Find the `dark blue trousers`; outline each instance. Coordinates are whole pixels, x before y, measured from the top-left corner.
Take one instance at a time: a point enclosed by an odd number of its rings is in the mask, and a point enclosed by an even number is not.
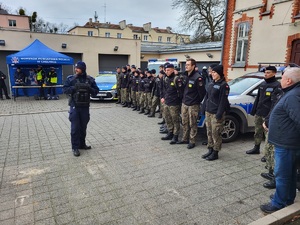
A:
[[[70,107],[69,115],[69,119],[71,123],[71,139],[72,149],[78,149],[81,147],[86,145],[86,144],[85,140],[86,136],[87,125],[90,119],[89,107],[80,108]]]

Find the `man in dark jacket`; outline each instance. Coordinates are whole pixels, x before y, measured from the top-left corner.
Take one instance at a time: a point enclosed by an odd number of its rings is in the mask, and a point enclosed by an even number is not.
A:
[[[254,116],[255,116],[255,131],[254,138],[255,146],[251,149],[247,151],[246,150],[246,154],[260,154],[260,145],[263,139],[264,134],[264,130],[262,125],[264,121],[264,118],[269,114],[272,104],[272,95],[275,90],[280,87],[280,83],[277,81],[275,77],[277,70],[275,66],[267,66],[265,72],[265,80],[260,86],[258,92],[258,94],[255,100],[252,110],[250,114]]]
[[[164,105],[165,103],[164,110],[165,120],[167,125],[168,133],[166,136],[161,138],[163,140],[171,140],[170,144],[174,144],[178,141],[178,137],[180,130],[180,112],[181,100],[183,85],[182,79],[175,75],[174,70],[174,64],[168,64],[165,71],[166,75],[163,82],[163,89],[161,101]]]
[[[205,81],[203,77],[195,70],[196,62],[194,59],[191,58],[186,61],[184,77],[184,87],[182,103],[181,110],[182,120],[183,134],[182,141],[176,143],[181,144],[188,144],[186,148],[191,149],[195,147],[195,141],[197,133],[198,128],[197,121],[199,117],[200,105],[205,96],[206,92],[205,87]]]
[[[125,65],[123,68],[122,66],[121,79],[121,86],[120,84],[121,90],[121,96],[122,100],[121,98],[122,105],[123,107],[127,107],[129,103],[128,87],[129,81],[128,83],[129,79],[129,75],[127,71],[127,67]]]
[[[17,67],[15,74],[14,73],[15,86],[22,86],[26,85],[26,76],[23,72],[20,67]],[[23,94],[26,96],[28,96],[26,88],[23,88]],[[16,96],[17,98],[19,94],[18,89],[17,87],[16,89]]]
[[[1,70],[0,73],[0,98],[1,100],[5,99],[3,97],[2,88],[6,97],[6,99],[11,99],[8,94],[7,89],[5,82],[6,76]]]
[[[276,189],[275,194],[271,196],[271,202],[260,206],[261,210],[266,213],[272,213],[289,205],[293,204],[296,196],[296,155],[300,149],[300,144],[299,140],[300,134],[300,106],[299,102],[300,96],[300,68],[293,67],[295,68],[287,68],[282,76],[281,83],[284,94],[275,106],[271,113],[269,123],[269,142],[275,146],[275,171]]]
[[[69,104],[70,108],[69,113],[69,120],[71,123],[71,137],[72,151],[74,156],[78,157],[80,154],[79,149],[91,149],[91,146],[86,145],[86,135],[87,125],[90,119],[90,114],[89,110],[90,102],[90,95],[94,95],[98,93],[99,89],[96,84],[94,78],[86,74],[86,63],[79,61],[75,67],[75,74],[68,76],[64,84],[63,89],[64,93],[69,95]]]

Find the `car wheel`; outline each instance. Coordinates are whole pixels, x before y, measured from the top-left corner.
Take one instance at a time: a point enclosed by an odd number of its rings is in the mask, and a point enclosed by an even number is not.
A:
[[[223,129],[222,133],[222,137],[223,143],[226,143],[231,142],[235,140],[239,133],[239,124],[238,120],[234,117],[230,115],[226,115]]]

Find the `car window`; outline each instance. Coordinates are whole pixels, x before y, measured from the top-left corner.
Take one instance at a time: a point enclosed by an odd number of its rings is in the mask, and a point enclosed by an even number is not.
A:
[[[230,87],[230,94],[233,95],[239,95],[241,94],[251,87],[263,79],[252,77],[240,77],[235,79],[234,79],[228,82],[228,83]]]
[[[111,83],[116,82],[116,76],[114,75],[104,76],[106,75],[101,75],[97,77],[96,78],[96,82],[113,82]]]

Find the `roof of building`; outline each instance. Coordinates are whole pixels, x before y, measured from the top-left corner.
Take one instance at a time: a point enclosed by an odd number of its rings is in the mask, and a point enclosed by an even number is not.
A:
[[[4,9],[0,8],[0,14],[5,15],[9,13]]]
[[[141,48],[141,52],[144,53],[160,53],[183,52],[190,51],[188,52],[197,51],[217,50],[221,50],[222,46],[222,42],[209,42],[205,43],[188,44],[182,45],[160,45],[146,44],[142,43]]]

